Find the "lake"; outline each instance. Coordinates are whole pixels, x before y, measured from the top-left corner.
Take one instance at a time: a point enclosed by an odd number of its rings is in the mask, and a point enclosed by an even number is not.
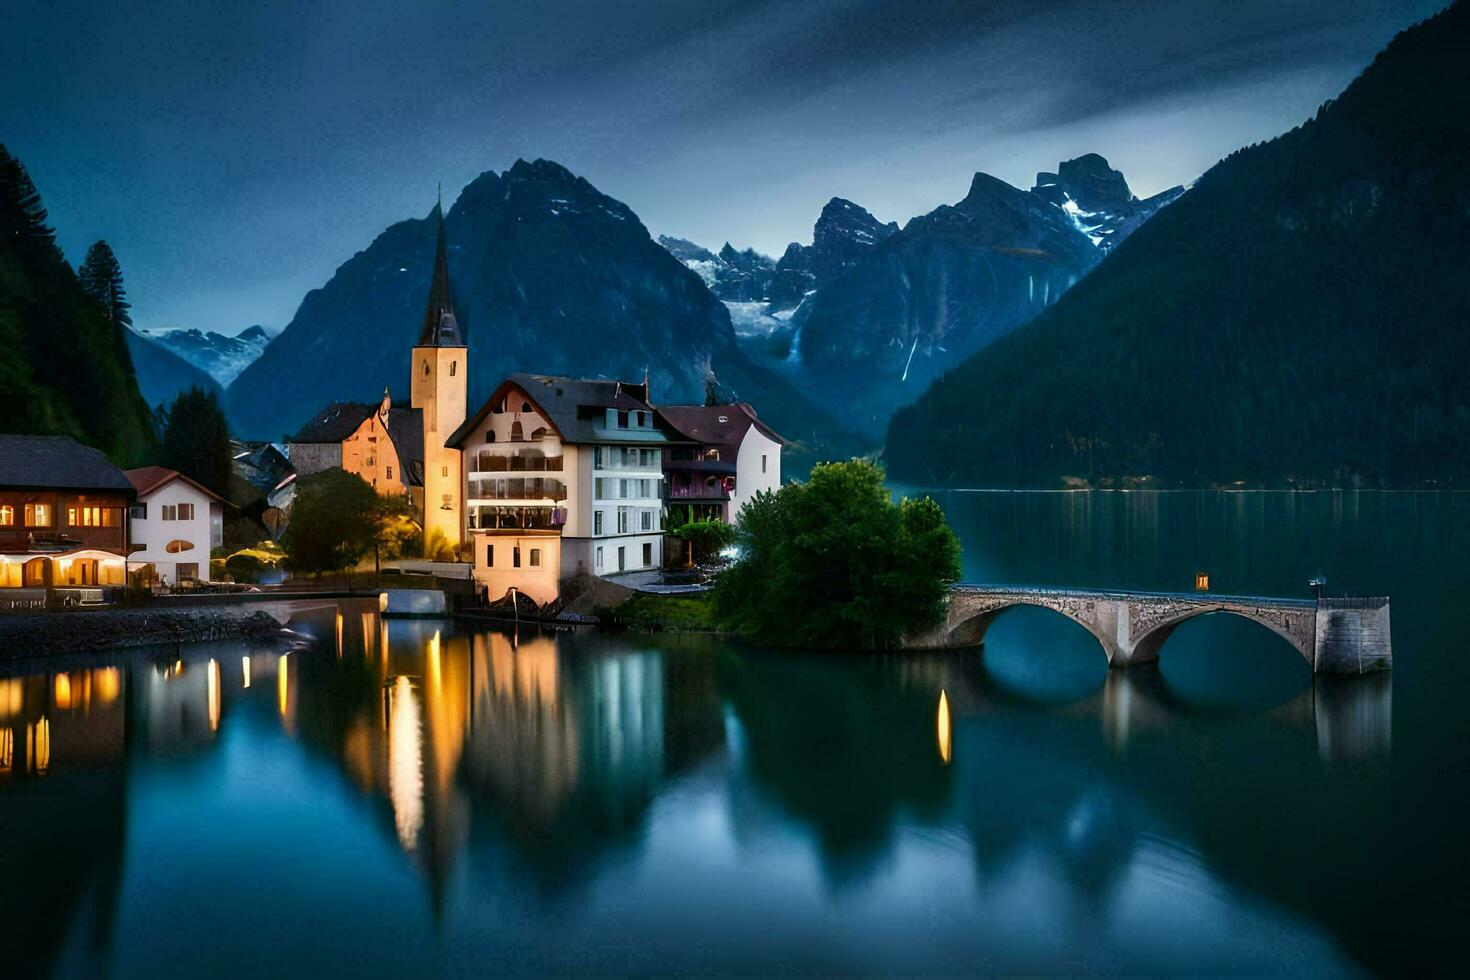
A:
[[[1157,666],[1109,672],[1095,639],[1060,616],[1033,608],[1008,611],[989,629],[983,654],[796,655],[754,650],[709,638],[457,630],[445,621],[382,621],[368,602],[300,604],[295,650],[222,643],[10,664],[0,670],[0,968],[6,976],[363,976],[550,972],[863,973],[1451,973],[1465,902],[1470,596],[1470,495],[1365,493],[945,493],[938,495],[964,543],[966,579],[994,583],[1187,591],[1202,570],[1220,592],[1309,596],[1308,578],[1325,574],[1328,591],[1391,594],[1395,671],[1362,678],[1313,678],[1301,656],[1262,626],[1220,615],[1187,622],[1168,640]]]

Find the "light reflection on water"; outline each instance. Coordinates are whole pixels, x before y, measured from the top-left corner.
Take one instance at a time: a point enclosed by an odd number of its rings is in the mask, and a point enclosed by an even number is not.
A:
[[[984,655],[799,656],[743,650],[707,639],[458,632],[442,621],[384,621],[365,603],[302,609],[291,628],[315,641],[290,651],[219,644],[14,667],[0,681],[0,899],[17,914],[6,960],[72,975],[251,974],[580,971],[865,972],[1345,972],[1413,961],[1401,923],[1421,878],[1370,844],[1412,827],[1394,801],[1396,680],[1415,690],[1434,634],[1407,629],[1394,599],[1399,676],[1312,679],[1277,638],[1205,625],[1172,638],[1158,666],[1107,671],[1091,638],[1061,619],[1007,614],[990,630]],[[1222,659],[1256,677],[1237,691]],[[1412,775],[1399,779],[1400,800],[1416,798]]]

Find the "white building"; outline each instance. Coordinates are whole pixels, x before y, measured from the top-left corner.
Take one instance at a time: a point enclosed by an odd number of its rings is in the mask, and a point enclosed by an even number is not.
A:
[[[210,550],[222,544],[224,500],[200,484],[173,470],[155,466],[125,471],[137,494],[137,500],[129,512],[130,539],[135,550],[128,556],[128,573],[141,573],[145,580],[171,586],[192,582],[205,583],[210,582]]]
[[[466,531],[473,546],[473,575],[494,601],[514,588],[542,604],[557,597],[560,579],[583,571],[601,576],[663,567],[663,464],[667,447],[676,434],[648,403],[647,385],[514,373],[496,389],[487,403],[449,438],[447,447],[462,451]]]
[[[742,509],[758,492],[775,490],[781,485],[781,453],[786,441],[757,418],[754,408],[745,402],[725,405],[660,407],[659,412],[687,442],[673,447],[665,466],[668,509],[688,508],[683,516],[690,520],[719,519],[733,524]]]

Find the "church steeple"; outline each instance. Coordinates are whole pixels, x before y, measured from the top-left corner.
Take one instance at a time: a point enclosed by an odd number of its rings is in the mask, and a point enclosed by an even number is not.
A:
[[[441,203],[437,204],[434,212],[437,222],[437,248],[427,307],[417,347],[461,347],[466,346],[453,307],[447,264],[447,254],[444,215]]]

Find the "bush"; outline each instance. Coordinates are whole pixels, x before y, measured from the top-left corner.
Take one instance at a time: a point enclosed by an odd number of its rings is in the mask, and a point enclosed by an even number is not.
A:
[[[938,504],[928,497],[893,503],[879,465],[858,459],[843,463],[818,464],[807,482],[757,494],[743,509],[735,534],[741,557],[717,578],[713,595],[715,619],[723,626],[772,645],[817,649],[878,649],[896,646],[905,635],[934,626],[946,615],[948,588],[960,574],[960,547]]]

